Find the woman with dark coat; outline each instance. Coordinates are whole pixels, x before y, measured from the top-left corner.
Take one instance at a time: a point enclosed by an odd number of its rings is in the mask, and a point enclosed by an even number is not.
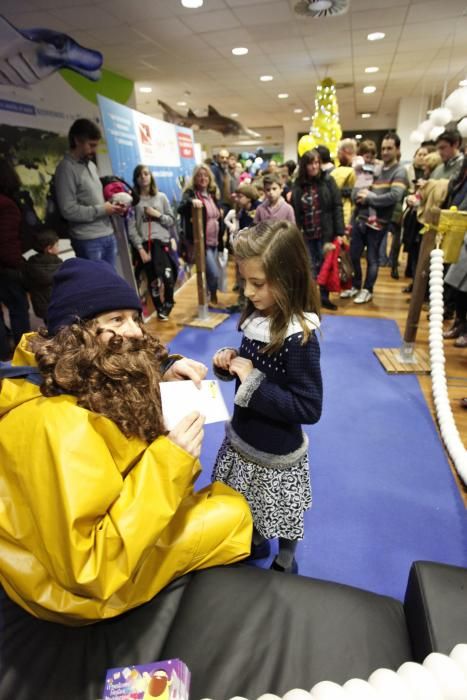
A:
[[[21,212],[16,202],[21,187],[19,177],[11,164],[4,159],[0,159],[0,306],[2,302],[8,310],[10,319],[11,334],[16,346],[24,332],[30,331],[28,298],[21,284],[21,270],[23,263],[21,243]],[[6,325],[0,307],[0,360],[8,360],[12,354]]]
[[[329,175],[321,170],[321,161],[318,151],[313,149],[304,153],[299,162],[298,174],[293,187],[291,203],[294,208],[297,226],[302,230],[310,255],[313,277],[317,279],[323,260],[323,248],[325,244],[330,243],[337,237],[344,237],[344,221],[341,195],[334,179]],[[321,305],[325,308],[334,310],[338,307],[330,301],[328,290],[321,286]]]

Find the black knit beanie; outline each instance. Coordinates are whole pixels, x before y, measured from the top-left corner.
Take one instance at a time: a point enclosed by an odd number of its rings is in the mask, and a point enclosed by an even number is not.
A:
[[[47,314],[47,325],[49,334],[55,335],[61,327],[67,326],[80,320],[88,320],[102,313],[115,310],[135,309],[141,311],[141,304],[137,294],[125,280],[119,276],[112,266],[103,261],[95,261],[79,258],[72,258],[65,261],[54,275],[52,292]]]

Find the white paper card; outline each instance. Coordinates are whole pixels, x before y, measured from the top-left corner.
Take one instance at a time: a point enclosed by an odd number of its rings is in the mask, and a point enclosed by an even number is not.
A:
[[[218,382],[214,380],[203,380],[199,390],[191,380],[176,381],[162,382],[160,384],[163,416],[167,429],[171,430],[180,420],[192,411],[199,411],[206,419],[206,423],[225,421],[229,418],[229,413],[223,398]]]

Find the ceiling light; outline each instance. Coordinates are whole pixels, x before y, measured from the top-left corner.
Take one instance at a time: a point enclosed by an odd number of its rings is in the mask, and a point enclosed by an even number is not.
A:
[[[285,99],[289,97],[288,93],[280,93],[276,96],[280,99]]]
[[[201,7],[203,4],[204,0],[181,0],[181,3],[183,7],[191,9],[195,9]]]
[[[374,66],[370,66],[365,68],[365,73],[375,73],[379,71],[379,67]]]
[[[361,118],[365,118],[364,119],[372,117],[370,113],[362,113],[361,116]]]
[[[299,108],[293,109],[294,113],[299,114],[303,112],[303,109]]]
[[[310,121],[311,117],[307,116],[301,118],[303,119],[301,120],[306,121]]]
[[[385,38],[385,33],[381,32],[374,32],[367,35],[367,39],[370,41],[374,41],[381,40]]]
[[[459,81],[459,86],[462,87],[466,87],[467,85],[467,79],[466,79]]]
[[[248,48],[244,47],[237,47],[232,49],[232,54],[239,56],[248,54]]]
[[[260,76],[260,81],[267,82],[271,81],[273,80],[273,76],[269,75],[262,75],[264,76]]]
[[[355,139],[359,140],[363,138],[363,135],[361,134],[356,134],[355,137]]]
[[[143,86],[139,88],[139,92],[144,93],[150,93],[152,92],[152,88],[148,86]]]
[[[239,114],[237,113],[232,113],[229,115],[233,118],[235,118],[239,116]]]
[[[376,87],[371,85],[370,85],[363,87],[363,93],[368,94],[374,93],[376,91]]]
[[[313,10],[318,12],[320,11],[324,11],[328,10],[332,7],[333,3],[332,0],[314,0],[311,4]]]
[[[187,102],[183,101],[178,101],[176,104],[179,106],[186,106],[187,104]]]

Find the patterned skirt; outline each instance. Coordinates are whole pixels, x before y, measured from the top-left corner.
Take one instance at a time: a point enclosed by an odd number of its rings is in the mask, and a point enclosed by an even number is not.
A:
[[[304,535],[304,512],[312,505],[308,455],[304,455],[299,461],[287,468],[281,469],[264,467],[247,460],[234,450],[228,438],[225,438],[220,448],[213,470],[212,479],[223,482],[244,495],[249,504],[256,529],[267,539],[278,537],[294,540],[302,539]]]

